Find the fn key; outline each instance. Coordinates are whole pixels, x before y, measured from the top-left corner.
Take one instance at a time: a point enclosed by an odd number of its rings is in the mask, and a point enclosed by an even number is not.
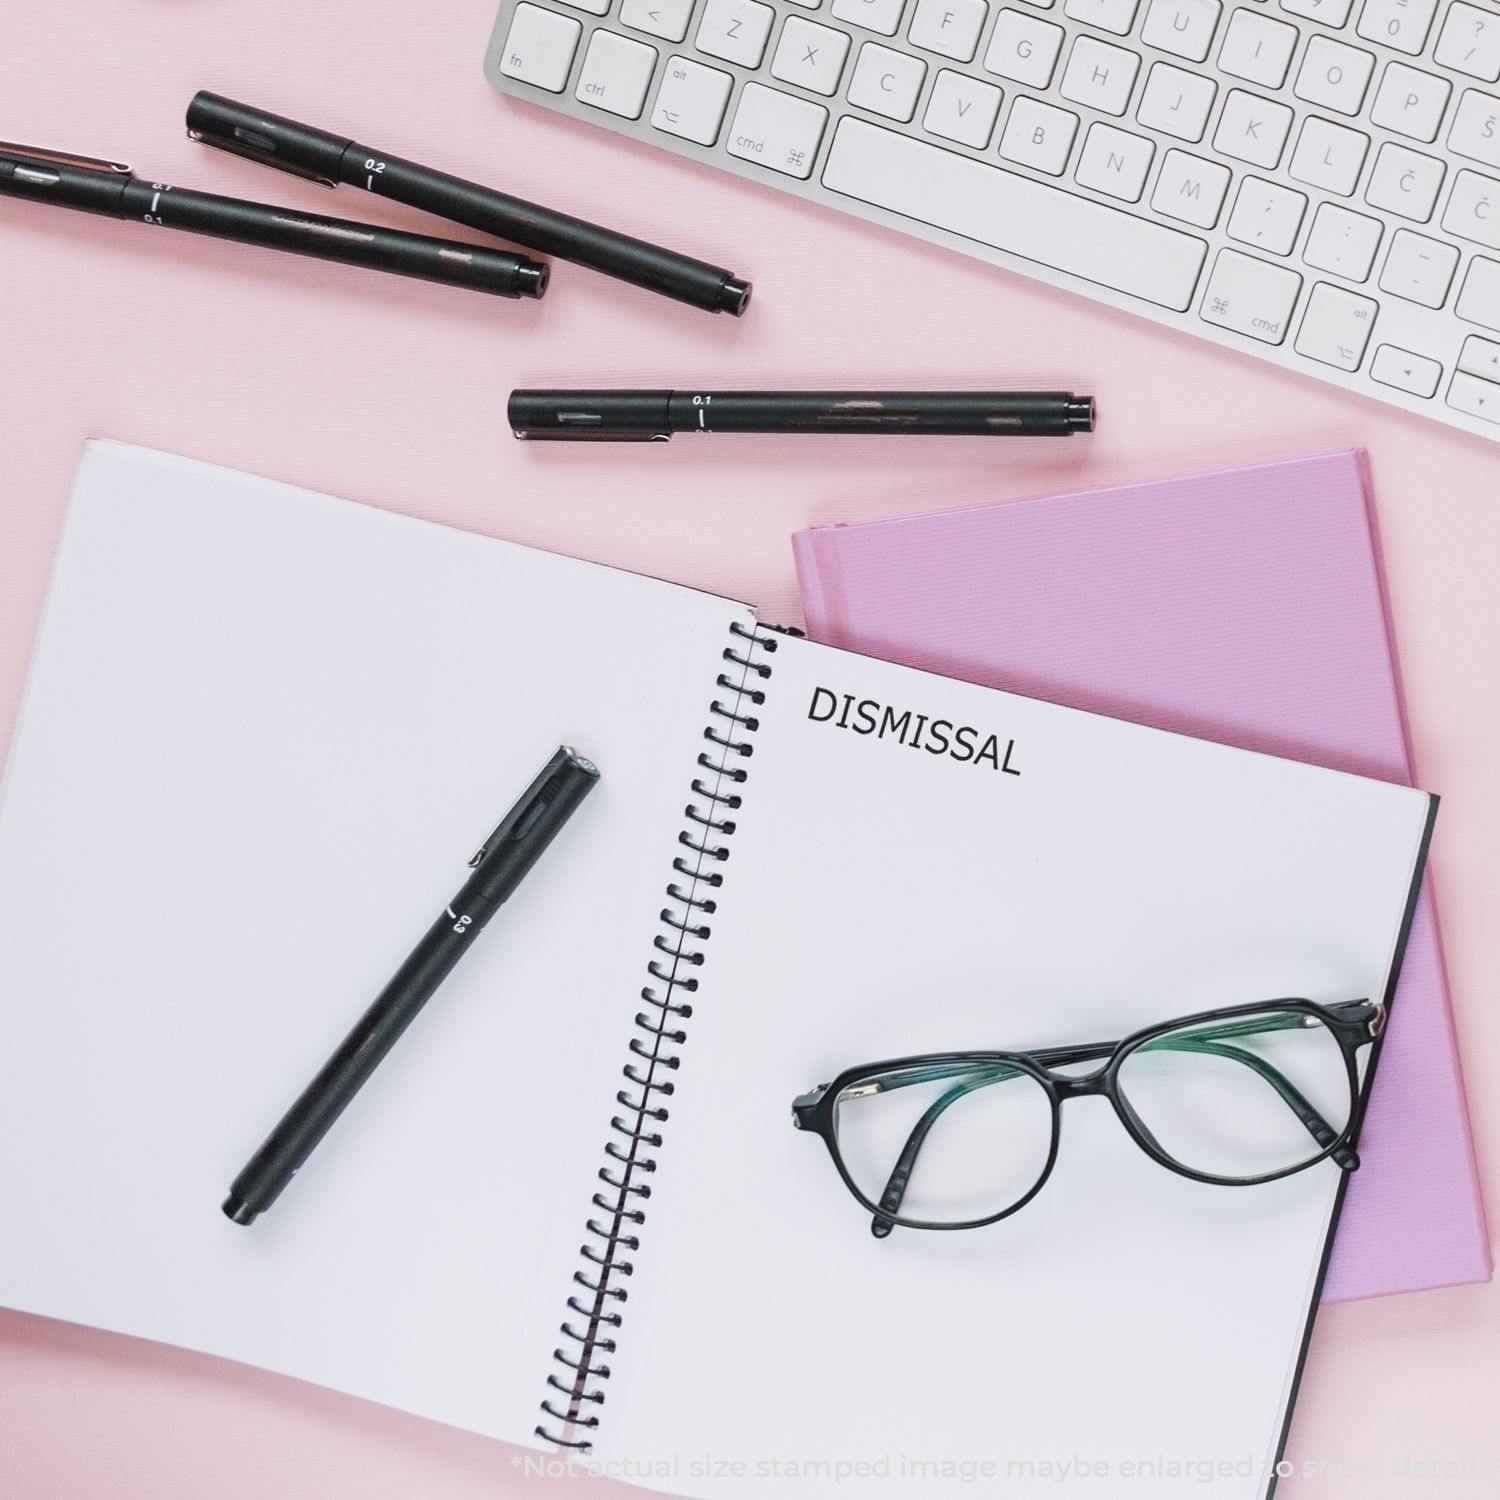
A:
[[[578,21],[538,6],[523,3],[517,6],[500,57],[499,72],[553,93],[561,93],[565,86],[582,29]]]

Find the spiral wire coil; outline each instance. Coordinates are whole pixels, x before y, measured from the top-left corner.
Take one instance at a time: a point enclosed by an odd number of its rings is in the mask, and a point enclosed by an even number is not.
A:
[[[596,1428],[627,1299],[633,1254],[639,1249],[654,1172],[674,1086],[671,1076],[678,1069],[694,994],[723,875],[717,867],[728,860],[749,759],[773,667],[762,658],[776,653],[776,636],[733,621],[713,701],[688,805],[673,870],[647,970],[651,980],[639,994],[647,1009],[638,1012],[623,1076],[628,1086],[615,1094],[622,1113],[614,1115],[591,1203],[597,1214],[585,1221],[588,1235],[566,1307],[580,1321],[564,1320],[560,1329],[568,1343],[553,1351],[559,1368],[547,1377],[549,1392],[540,1409],[559,1429],[538,1424],[535,1434],[564,1448],[588,1454]]]

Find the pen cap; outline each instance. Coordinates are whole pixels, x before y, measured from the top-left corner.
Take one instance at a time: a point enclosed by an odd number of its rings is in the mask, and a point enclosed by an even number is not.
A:
[[[599,768],[569,747],[560,748],[471,860],[475,873],[465,887],[465,895],[479,905],[497,904],[508,898],[599,781]]]
[[[669,420],[670,391],[580,391],[516,389],[510,395],[507,412],[514,435],[521,439],[548,440],[645,441],[669,438],[671,431]]]
[[[121,164],[0,141],[0,195],[61,204],[74,209],[113,216],[119,214],[126,187],[134,180],[129,168]]]
[[[280,116],[259,110],[205,90],[198,92],[186,110],[189,136],[224,150],[334,187],[340,181],[340,163],[353,141]]]

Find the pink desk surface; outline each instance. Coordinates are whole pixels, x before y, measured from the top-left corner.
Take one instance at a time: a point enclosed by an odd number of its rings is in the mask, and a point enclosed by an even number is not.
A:
[[[1433,858],[1480,1157],[1492,1206],[1500,1201],[1500,938],[1493,911],[1500,829],[1500,447],[1462,437],[727,177],[498,98],[480,77],[492,0],[311,5],[294,0],[92,0],[85,6],[30,2],[9,6],[0,58],[0,136],[131,161],[144,176],[442,233],[418,216],[346,189],[335,195],[187,142],[183,109],[199,86],[241,96],[701,255],[756,279],[758,296],[745,321],[709,317],[562,265],[543,304],[513,303],[0,201],[0,745],[8,739],[79,444],[94,435],[153,445],[425,517],[681,580],[754,602],[773,620],[797,619],[789,533],[815,522],[944,507],[1357,445],[1371,452],[1421,781],[1445,797]],[[240,1367],[0,1312],[0,1494],[26,1500],[318,1498],[469,1500],[538,1492],[500,1445]],[[1322,1310],[1289,1455],[1323,1474],[1285,1483],[1287,1500],[1493,1495],[1500,1480],[1500,1291],[1471,1287]],[[1073,387],[1099,396],[1103,427],[1093,439],[1009,442],[709,439],[635,448],[527,447],[511,440],[502,417],[510,386],[693,383]],[[611,1486],[581,1481],[546,1491],[602,1497]]]

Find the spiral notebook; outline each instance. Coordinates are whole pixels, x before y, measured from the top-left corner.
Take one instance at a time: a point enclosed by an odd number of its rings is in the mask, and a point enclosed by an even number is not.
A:
[[[861,1481],[915,1497],[970,1493],[977,1477],[1078,1499],[1149,1492],[1250,1500],[1271,1490],[1346,1178],[1329,1163],[1254,1190],[1213,1188],[1164,1171],[1130,1141],[1102,1099],[1071,1105],[1052,1181],[1024,1211],[984,1231],[874,1235],[816,1139],[791,1128],[792,1097],[858,1062],[917,1052],[1090,1042],[1196,1010],[1293,994],[1327,1002],[1392,993],[1436,809],[1428,795],[977,687],[778,634],[733,602],[141,450],[96,443],[81,465],[0,806],[0,1303],[238,1360],[551,1453],[582,1454],[614,1476],[684,1495],[847,1494]],[[240,1163],[448,897],[469,852],[560,740],[598,760],[602,784],[270,1212],[247,1232],[217,1207]]]

